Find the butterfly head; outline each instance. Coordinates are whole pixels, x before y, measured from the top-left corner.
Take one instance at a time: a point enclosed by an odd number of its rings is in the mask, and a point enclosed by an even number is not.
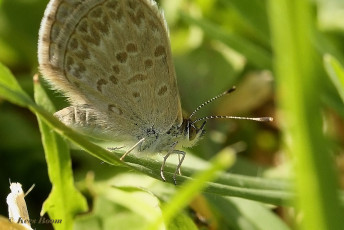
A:
[[[195,145],[205,133],[205,129],[204,129],[206,122],[205,120],[199,128],[196,124],[195,125],[191,119],[184,119],[182,126],[185,139],[186,140],[183,145],[185,147],[190,147]]]
[[[225,116],[208,116],[199,118],[195,120],[190,119],[198,112],[198,111],[206,105],[214,101],[219,98],[232,92],[237,88],[233,87],[228,90],[218,95],[203,103],[194,110],[189,117],[185,118],[184,119],[182,125],[184,136],[186,141],[187,142],[182,145],[185,147],[190,147],[194,145],[203,135],[205,132],[204,127],[206,123],[206,120],[213,119],[231,119],[250,120],[262,122],[270,121],[274,120],[270,117],[253,117],[255,118],[247,117]],[[201,121],[203,121],[202,125],[199,127],[196,125]]]

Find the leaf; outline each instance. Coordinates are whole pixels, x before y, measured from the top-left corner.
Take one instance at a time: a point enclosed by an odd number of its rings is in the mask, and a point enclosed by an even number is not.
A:
[[[226,225],[231,229],[241,229],[264,230],[286,230],[290,229],[284,222],[271,212],[271,210],[264,205],[260,203],[233,197],[220,197],[212,195],[206,195],[206,197],[210,203],[213,209],[215,209],[219,216],[218,218],[223,222],[222,225]]]
[[[79,213],[87,210],[87,204],[86,200],[78,190],[74,186],[73,175],[71,165],[71,159],[69,149],[66,142],[44,122],[39,114],[37,114],[38,121],[41,132],[43,145],[45,153],[49,177],[52,184],[52,190],[42,207],[41,216],[45,213],[48,212],[50,219],[55,220],[62,220],[61,223],[53,224],[55,229],[72,229],[74,216]],[[47,109],[48,111],[53,112],[54,107],[48,99],[48,97],[39,82],[37,75],[36,74],[34,82],[34,94],[37,104]]]
[[[344,70],[343,66],[339,63],[339,61],[334,58],[334,57],[328,54],[324,56],[324,62],[325,68],[329,76],[337,90],[343,102],[344,102]]]
[[[208,182],[204,192],[225,196],[234,196],[276,205],[290,205],[294,196],[291,184],[287,180],[265,179],[267,178],[252,177],[227,173],[219,173],[216,180],[212,182]],[[161,162],[158,162],[152,159],[139,157],[129,154],[126,158],[126,162],[130,164],[131,167],[156,179],[161,180],[160,173]],[[209,162],[204,161],[190,154],[188,154],[185,160],[182,169],[182,175],[177,175],[177,186],[192,179],[193,175],[210,167]],[[167,182],[173,183],[172,178],[176,165],[174,164],[166,164],[164,172]],[[189,160],[192,164],[188,167],[186,167]],[[197,165],[204,165],[201,167],[197,167]],[[119,153],[113,153],[117,155],[120,156]]]
[[[169,230],[197,230],[199,229],[195,224],[191,218],[185,213],[183,212],[178,212],[180,213],[176,214],[175,218],[173,218],[173,221],[169,224],[168,229]]]
[[[316,18],[314,12],[314,8],[311,1],[301,0],[294,1],[284,0],[269,0],[269,10],[275,57],[276,78],[280,109],[283,119],[282,131],[288,151],[295,166],[295,189],[297,193],[295,201],[297,208],[304,215],[300,224],[300,229],[342,229],[344,225],[338,192],[339,187],[338,183],[339,179],[331,149],[323,129],[322,104],[317,95],[324,95],[323,70],[321,64],[321,56],[317,53],[313,42]]]
[[[218,180],[207,184],[206,192],[220,195],[241,197],[277,205],[283,205],[288,204],[293,195],[288,181],[275,180],[221,173],[218,178]],[[161,163],[149,158],[136,156],[132,154],[127,155],[125,163],[119,160],[123,153],[118,151],[114,152],[110,152],[88,141],[81,135],[65,126],[54,117],[47,111],[33,103],[22,105],[27,107],[39,116],[41,120],[47,123],[57,132],[75,143],[90,154],[112,165],[121,165],[129,167],[156,179],[161,180],[160,171]],[[183,167],[183,176],[177,175],[177,180],[179,184],[187,180],[190,180],[192,175],[200,170],[196,168],[196,164],[192,163],[190,168]],[[167,164],[165,168],[165,175],[171,178],[175,169],[176,165]],[[200,161],[200,159],[194,157],[190,154],[185,161],[192,160],[196,160]],[[12,85],[19,85],[12,76]],[[1,81],[0,83],[0,87],[8,86]],[[208,163],[203,161],[202,165],[209,166]],[[44,96],[39,100],[45,100]]]
[[[27,107],[29,105],[33,104],[33,102],[29,96],[25,93],[9,70],[9,69],[0,63],[0,97],[2,97],[7,100],[13,103],[18,105]]]
[[[265,5],[263,1],[259,0],[234,0],[230,1],[226,0],[220,0],[224,3],[233,7],[238,13],[241,17],[241,19],[247,23],[254,31],[260,37],[267,43],[270,41],[269,26],[267,14]]]
[[[229,167],[234,163],[235,159],[233,150],[228,149],[224,149],[212,159],[210,166],[205,170],[199,172],[195,175],[193,180],[190,180],[183,185],[162,209],[163,215],[162,217],[157,217],[151,224],[147,229],[158,229],[162,226],[163,222],[168,225],[175,216],[179,212],[190,203],[190,202],[203,188],[207,186],[207,182],[213,180],[217,176],[219,172]]]
[[[183,13],[180,13],[182,19],[191,24],[199,26],[204,32],[208,36],[212,38],[220,41],[241,54],[246,58],[254,65],[259,68],[264,69],[271,69],[272,65],[271,58],[271,53],[259,46],[251,42],[247,39],[237,34],[228,33],[219,27],[208,21],[200,19],[193,18]]]

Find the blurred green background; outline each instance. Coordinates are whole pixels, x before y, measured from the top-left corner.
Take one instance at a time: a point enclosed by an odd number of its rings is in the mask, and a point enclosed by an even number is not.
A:
[[[190,152],[206,160],[225,147],[230,146],[239,152],[237,160],[229,172],[257,177],[287,178],[295,173],[285,149],[285,143],[281,140],[283,124],[283,116],[279,116],[278,100],[281,93],[276,91],[276,80],[273,66],[275,61],[272,43],[267,1],[261,0],[173,0],[162,0],[157,3],[164,11],[169,26],[172,50],[183,109],[189,114],[201,103],[236,84],[237,91],[203,108],[196,116],[219,115],[248,116],[252,117],[271,116],[276,120],[271,123],[257,123],[248,121],[226,120],[210,120],[206,126],[207,134]],[[49,194],[51,187],[49,180],[36,117],[29,111],[0,99],[0,214],[7,217],[6,197],[9,191],[9,180],[21,183],[25,191],[33,184],[37,185],[26,199],[31,216],[38,216],[43,202]],[[39,25],[48,1],[38,0],[0,0],[0,62],[8,66],[26,92],[33,96],[33,75],[38,72],[37,61],[37,45]],[[320,37],[314,38],[314,45],[317,49],[318,60],[322,61],[322,54],[330,53],[344,64],[344,3],[339,0],[326,1],[311,1],[312,20]],[[341,174],[344,170],[343,139],[343,120],[344,112],[341,99],[327,75],[321,63],[317,63],[317,69],[323,90],[313,97],[320,102],[326,120],[324,128],[328,142],[326,148],[330,149],[337,166],[339,182],[343,185]],[[89,172],[93,172],[96,180],[109,180],[120,173],[128,180],[142,180],[125,174],[127,170],[117,169],[106,164],[82,151],[72,150],[73,171],[77,182],[84,182]],[[226,221],[218,219],[216,226],[208,223],[199,223],[200,229],[243,229],[240,224],[232,225]],[[295,222],[295,216],[288,212],[287,208],[273,207],[273,211],[293,229]],[[63,97],[58,93],[49,91],[50,98],[59,110],[67,105]],[[48,229],[52,226],[38,225],[36,229]],[[197,215],[197,211],[191,210],[188,216]],[[216,216],[216,212],[208,210],[211,214]]]

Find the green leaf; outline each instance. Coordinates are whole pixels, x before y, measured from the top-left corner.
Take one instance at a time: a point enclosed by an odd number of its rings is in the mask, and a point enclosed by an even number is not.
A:
[[[333,57],[334,56],[329,55],[325,55],[324,58],[324,62],[325,68],[329,76],[337,90],[343,102],[344,102],[344,70],[343,66],[339,63],[340,62]]]
[[[73,220],[75,215],[82,212],[87,211],[87,204],[86,200],[74,186],[73,173],[72,173],[70,152],[66,142],[46,124],[39,114],[37,114],[38,121],[42,137],[42,141],[45,153],[46,160],[48,168],[48,173],[52,186],[52,190],[42,207],[41,215],[48,212],[50,219],[55,220],[62,220],[62,222],[57,224],[53,224],[55,229],[73,229]],[[34,82],[34,93],[36,103],[45,108],[50,112],[54,112],[54,107],[48,99],[47,95],[41,86],[37,76]]]
[[[9,69],[0,63],[0,97],[2,97],[7,100],[15,104],[22,106],[29,106],[27,105],[33,104],[33,102],[29,96],[25,93],[9,70]]]
[[[162,209],[163,211],[163,217],[157,217],[147,229],[158,229],[162,226],[163,222],[168,225],[178,212],[180,212],[195,196],[199,194],[202,189],[207,186],[207,182],[215,178],[219,172],[229,167],[234,163],[235,159],[233,150],[228,149],[224,149],[213,158],[211,162],[210,167],[205,170],[199,172],[195,175],[193,180],[190,180],[183,185]]]
[[[252,177],[227,173],[219,173],[216,180],[212,182],[207,182],[207,186],[204,190],[205,192],[215,194],[226,196],[234,196],[276,205],[290,205],[294,196],[291,184],[286,180],[266,179],[264,178]],[[129,154],[126,158],[126,162],[130,164],[131,167],[156,179],[161,180],[160,173],[161,162],[156,161],[148,158],[142,158]],[[182,175],[177,175],[177,185],[181,184],[192,179],[194,174],[211,167],[209,163],[202,160],[190,154],[188,154],[184,162],[182,169]],[[168,182],[173,183],[172,177],[176,168],[176,164],[167,164],[164,170],[164,174]],[[188,160],[193,167],[187,166]],[[201,167],[195,168],[196,165],[204,165]],[[114,153],[119,157],[122,155],[119,153]]]
[[[113,187],[108,183],[100,182],[95,184],[93,188],[92,188],[94,200],[94,206],[92,212],[78,217],[76,221],[75,229],[102,229],[100,230],[113,229],[115,225],[117,229],[128,229],[137,230],[142,229],[150,219],[155,218],[155,215],[161,215],[159,200],[151,193],[138,188],[132,187],[125,189],[118,187]]]
[[[273,39],[277,85],[280,109],[284,124],[282,128],[289,153],[294,162],[295,168],[295,188],[297,193],[296,204],[303,216],[299,229],[324,229],[342,229],[344,224],[338,191],[338,176],[335,169],[335,164],[327,139],[324,134],[321,105],[318,95],[324,95],[322,73],[321,56],[316,52],[313,41],[315,26],[315,17],[310,0],[269,0],[269,10]]]
[[[159,207],[160,203],[158,199],[150,193],[141,189],[123,190],[120,188],[113,187],[111,188],[103,185],[98,189],[100,194],[110,201],[120,205],[126,208],[132,212],[142,216],[145,220],[150,221],[156,218],[161,217],[161,211],[155,207]]]
[[[251,42],[245,38],[237,34],[228,33],[219,27],[205,20],[201,19],[196,19],[189,16],[181,12],[180,14],[182,19],[183,19],[189,23],[199,26],[204,32],[208,36],[218,40],[240,53],[246,58],[254,65],[258,68],[265,69],[272,69],[271,55],[268,51],[257,45]]]
[[[266,42],[268,43],[270,40],[268,19],[265,5],[263,1],[259,0],[230,0],[232,1],[225,0],[221,0],[226,4],[232,6],[241,17],[242,20],[248,24],[250,28]]]
[[[184,212],[179,212],[173,219],[173,221],[169,224],[167,229],[170,230],[197,230],[199,229],[195,224],[191,218]]]
[[[222,221],[221,225],[225,225],[232,229],[241,229],[264,230],[286,230],[290,229],[285,223],[274,214],[271,211],[268,207],[260,203],[233,197],[220,197],[212,195],[206,195],[207,199],[210,203],[213,209],[215,209],[219,216],[218,218]]]
[[[30,109],[35,114],[40,116],[40,119],[43,119],[46,123],[55,128],[55,131],[64,136],[68,137],[72,141],[80,146],[87,151],[92,155],[101,159],[104,161],[114,165],[123,165],[123,163],[110,152],[99,146],[87,141],[85,137],[77,133],[63,124],[49,112],[41,107],[34,103],[31,99],[21,88],[16,80],[6,67],[0,64],[0,96],[20,106],[26,107]],[[47,108],[52,112],[52,106]],[[39,100],[46,100],[46,98],[42,98]]]
[[[290,185],[287,181],[279,181],[268,179],[262,179],[255,177],[249,177],[230,174],[220,173],[216,182],[208,182],[205,192],[227,196],[235,196],[259,201],[277,205],[284,205],[288,203],[293,196]],[[84,137],[67,127],[59,121],[49,112],[40,107],[35,104],[26,104],[22,106],[26,106],[52,127],[57,132],[70,140],[92,155],[112,165],[122,165],[136,170],[159,180],[161,180],[160,173],[161,162],[158,162],[153,159],[132,154],[130,154],[125,158],[125,162],[120,161],[119,158],[123,155],[123,151],[110,152],[101,147],[90,142]],[[201,170],[194,167],[196,164],[191,164],[191,168],[183,167],[183,176],[177,175],[178,184],[191,179],[192,175]],[[174,164],[167,164],[165,168],[165,174],[167,179],[172,178],[176,165]],[[190,153],[185,161],[187,162],[189,158],[192,161],[196,160],[201,161],[197,158],[193,158]],[[203,162],[202,164],[207,166],[208,162]],[[13,84],[17,84],[13,77]],[[169,183],[173,183],[171,179]],[[2,86],[0,81],[0,87]]]

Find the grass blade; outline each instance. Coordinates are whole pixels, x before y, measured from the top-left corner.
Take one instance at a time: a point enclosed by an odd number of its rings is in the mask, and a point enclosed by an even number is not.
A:
[[[296,189],[298,195],[296,201],[297,206],[304,216],[301,225],[301,229],[341,229],[344,224],[339,203],[337,177],[334,170],[334,165],[328,147],[327,141],[323,134],[322,128],[321,105],[320,100],[314,96],[322,93],[322,88],[320,63],[321,59],[316,53],[312,43],[312,31],[315,27],[312,23],[312,19],[310,1],[306,0],[269,0],[269,9],[273,39],[273,45],[276,55],[276,66],[277,82],[280,100],[280,104],[285,124],[282,129],[289,145],[289,152],[295,161]]]

